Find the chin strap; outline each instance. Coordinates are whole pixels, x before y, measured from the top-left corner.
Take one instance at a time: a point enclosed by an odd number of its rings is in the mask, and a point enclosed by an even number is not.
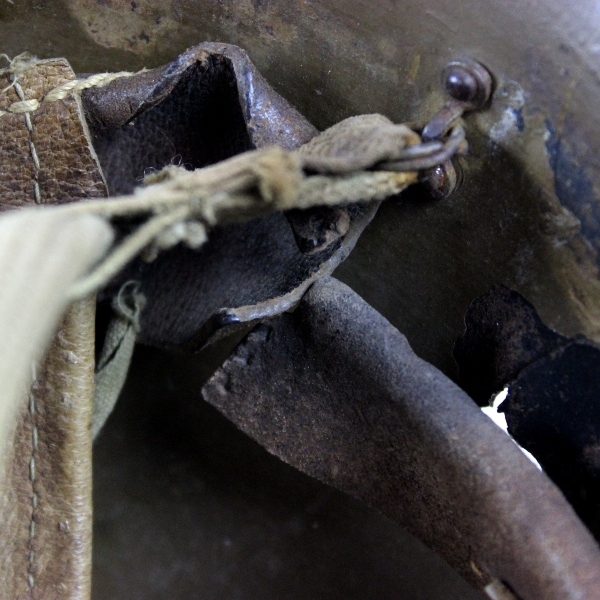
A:
[[[139,292],[139,282],[129,281],[122,286],[113,302],[114,316],[109,325],[104,341],[101,353],[96,365],[92,432],[94,440],[112,411],[125,382],[133,353],[137,333],[139,329],[139,318],[145,302],[145,297]]]
[[[43,214],[22,211],[3,216],[0,221],[0,329],[2,333],[0,348],[0,439],[6,441],[9,425],[13,421],[18,399],[31,383],[31,366],[41,359],[69,302],[64,291],[101,256],[113,237],[108,225],[100,219],[91,217],[67,217],[59,213]]]

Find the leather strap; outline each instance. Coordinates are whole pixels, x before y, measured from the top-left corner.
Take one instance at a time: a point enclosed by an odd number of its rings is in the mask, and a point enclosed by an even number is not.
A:
[[[36,370],[34,383],[21,405],[0,507],[0,561],[3,583],[3,598],[35,598],[88,599],[90,595],[92,511],[91,496],[91,426],[93,385],[95,300],[77,302],[66,315],[44,362]]]
[[[18,411],[19,417],[7,440],[12,451],[8,456],[0,500],[0,598],[36,598],[87,599],[90,595],[92,511],[91,500],[91,429],[94,369],[94,299],[88,299],[73,305],[64,318],[43,363],[36,368],[31,389],[24,395]],[[19,71],[0,71],[0,160],[0,211],[35,204],[64,203],[76,198],[106,197],[106,187],[91,144],[78,96],[51,102],[43,102],[44,95],[58,86],[76,78],[66,60],[49,60],[20,65]],[[34,99],[41,103],[38,109],[28,112],[3,112],[17,103]]]
[[[91,143],[83,115],[80,99],[75,95],[55,102],[42,102],[36,111],[21,113],[7,113],[0,116],[0,211],[32,204],[54,204],[68,202],[77,198],[101,198],[107,195],[106,187]],[[0,111],[7,109],[16,103],[34,99],[41,101],[48,92],[76,77],[65,59],[38,61],[18,75],[17,82],[13,81],[14,74],[7,70],[0,72],[0,89],[5,90],[0,95]]]

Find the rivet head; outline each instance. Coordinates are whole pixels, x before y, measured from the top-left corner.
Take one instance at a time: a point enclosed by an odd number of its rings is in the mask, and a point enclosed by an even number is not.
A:
[[[460,185],[462,181],[462,171],[459,165],[455,165],[451,160],[449,160],[440,165],[422,172],[420,176],[420,181],[432,199],[437,200],[441,200],[449,197]]]
[[[448,69],[446,73],[446,77],[445,86],[446,90],[453,98],[462,102],[471,102],[476,99],[478,91],[478,85],[475,77],[465,69],[457,66],[453,66]]]
[[[492,78],[488,70],[478,62],[470,58],[465,58],[453,61],[447,65],[442,74],[442,82],[446,91],[453,99],[466,105],[471,109],[478,108],[483,108],[487,103],[491,96],[492,88]]]

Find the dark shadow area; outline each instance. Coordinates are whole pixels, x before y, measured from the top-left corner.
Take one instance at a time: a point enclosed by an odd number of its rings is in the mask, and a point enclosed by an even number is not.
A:
[[[388,520],[349,497],[298,472],[267,453],[200,398],[200,386],[219,361],[178,355],[138,346],[129,381],[118,404],[94,447],[94,541],[93,600],[181,599],[298,600],[354,599],[469,600],[481,597],[423,545]]]
[[[174,164],[191,170],[213,164],[252,148],[238,95],[235,72],[230,61],[224,57],[213,55],[207,61],[207,65],[196,63],[185,71],[175,87],[163,101],[138,116],[115,131],[94,136],[94,145],[111,195],[130,194],[148,171],[162,169],[165,165]]]

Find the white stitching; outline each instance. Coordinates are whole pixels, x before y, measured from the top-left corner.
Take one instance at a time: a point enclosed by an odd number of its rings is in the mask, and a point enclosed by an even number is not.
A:
[[[35,456],[38,450],[38,429],[36,423],[36,409],[34,387],[36,385],[37,377],[35,365],[32,365],[32,378],[33,382],[29,394],[29,409],[32,426],[32,452],[29,465],[29,473],[32,490],[32,503],[31,518],[29,530],[29,556],[28,583],[31,590],[35,587],[35,578],[34,574],[35,560],[34,540],[35,534],[35,520],[38,504],[38,496],[35,490],[36,467]]]
[[[41,101],[37,99],[26,99],[22,88],[18,81],[20,72],[35,65],[35,58],[27,61],[26,65],[16,66],[12,69],[3,70],[2,73],[11,72],[13,81],[10,87],[14,87],[19,98],[19,102],[14,102],[4,110],[0,110],[0,117],[6,114],[24,114],[26,126],[29,132],[29,142],[31,155],[34,163],[34,178],[33,187],[35,204],[42,204],[41,191],[39,183],[40,163],[33,139],[34,131],[30,113],[40,108],[42,102],[55,102],[66,98],[88,88],[103,86],[118,78],[133,76],[134,73],[126,72],[95,74],[85,79],[68,81],[50,90]],[[19,57],[10,62],[12,66]]]
[[[32,428],[32,451],[29,463],[29,477],[32,491],[31,500],[31,516],[29,528],[29,559],[27,579],[29,587],[32,592],[35,587],[35,561],[36,557],[34,543],[36,529],[35,522],[38,506],[38,495],[36,491],[36,455],[38,451],[39,434],[36,422],[36,407],[34,387],[36,386],[37,378],[35,365],[32,365],[32,385],[29,392],[29,410]],[[40,108],[40,101],[36,99],[26,100],[24,92],[17,80],[17,73],[13,73],[13,83],[10,87],[14,87],[19,99],[4,110],[0,110],[0,117],[9,113],[16,114],[23,113],[29,136],[29,145],[34,167],[34,197],[37,204],[41,204],[41,193],[39,184],[40,162],[34,142],[34,128],[30,113]],[[95,75],[83,80],[73,80],[55,88],[45,95],[42,101],[53,102],[63,99],[84,89],[96,86],[102,86],[120,77],[128,77],[134,73],[121,72]]]
[[[40,162],[33,140],[34,131],[31,117],[29,112],[25,112],[24,115],[26,126],[29,132],[29,140],[30,150],[34,165],[34,196],[36,204],[41,204],[41,193],[39,183]],[[17,94],[22,102],[26,102],[23,90],[18,82],[14,80],[14,87]]]

